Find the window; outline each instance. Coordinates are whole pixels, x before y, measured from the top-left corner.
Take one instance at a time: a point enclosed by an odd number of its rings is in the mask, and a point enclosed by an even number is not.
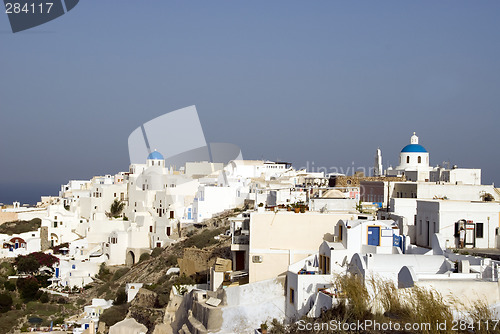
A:
[[[422,220],[419,220],[419,233],[421,236],[422,232]]]
[[[174,219],[174,211],[170,211],[170,219]]]
[[[483,238],[484,230],[484,224],[482,223],[476,223],[476,238]]]
[[[153,230],[153,226],[150,226],[149,232],[151,232],[152,234]]]
[[[406,161],[408,163],[410,163],[410,158],[408,155]]]
[[[295,295],[294,294],[294,289],[292,288],[290,288],[290,291],[289,300],[291,304],[294,304]]]
[[[58,222],[54,221],[53,226],[55,229],[57,227],[57,223]]]
[[[421,156],[418,156],[418,162],[420,165],[421,161]]]

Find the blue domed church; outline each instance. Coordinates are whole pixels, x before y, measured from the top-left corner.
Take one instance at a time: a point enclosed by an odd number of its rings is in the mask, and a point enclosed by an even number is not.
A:
[[[387,176],[405,176],[408,181],[429,181],[429,174],[432,169],[429,165],[429,153],[423,146],[419,144],[419,139],[415,132],[414,132],[410,139],[410,144],[407,145],[400,151],[399,164],[395,169],[389,168],[386,173]]]

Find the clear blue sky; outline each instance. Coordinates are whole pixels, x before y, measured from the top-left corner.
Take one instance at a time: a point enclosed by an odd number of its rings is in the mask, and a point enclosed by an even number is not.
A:
[[[144,122],[175,109],[196,104],[208,142],[230,142],[240,146],[245,158],[282,159],[300,167],[308,162],[327,167],[372,166],[376,147],[381,147],[385,164],[397,165],[398,153],[415,130],[420,137],[420,143],[429,150],[432,166],[448,160],[462,167],[482,168],[484,183],[500,182],[497,172],[500,162],[497,148],[500,98],[500,1],[231,1],[160,1],[84,0],[70,12],[42,26],[12,35],[6,14],[0,12],[0,202],[31,201],[44,194],[56,194],[60,184],[71,180],[128,170],[127,138],[131,131]]]

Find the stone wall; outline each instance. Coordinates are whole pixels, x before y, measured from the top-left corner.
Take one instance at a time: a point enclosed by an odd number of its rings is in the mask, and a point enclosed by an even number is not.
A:
[[[361,181],[378,181],[401,182],[406,181],[405,177],[367,177],[361,176],[363,177],[357,176],[336,176],[334,186],[337,187],[359,187]]]
[[[18,214],[15,212],[0,212],[0,225],[1,225],[7,222],[17,221],[18,219]]]

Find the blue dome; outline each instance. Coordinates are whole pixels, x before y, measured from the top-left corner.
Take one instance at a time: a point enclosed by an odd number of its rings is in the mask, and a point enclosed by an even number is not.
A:
[[[164,159],[163,155],[156,151],[155,151],[151,153],[150,153],[147,158],[149,160],[164,160]]]
[[[404,153],[427,153],[427,150],[422,146],[418,144],[409,144],[403,148],[401,152]]]

